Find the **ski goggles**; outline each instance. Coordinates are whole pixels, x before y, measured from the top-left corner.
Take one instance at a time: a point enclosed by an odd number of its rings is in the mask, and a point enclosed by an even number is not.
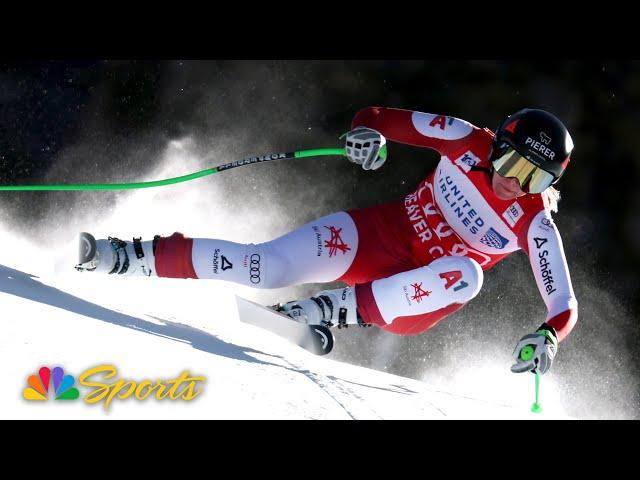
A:
[[[516,178],[518,181],[522,190],[527,193],[541,193],[554,183],[555,179],[554,175],[544,170],[530,161],[519,153],[508,144],[502,144],[498,152],[495,152],[492,162],[495,170],[498,175],[505,178]]]

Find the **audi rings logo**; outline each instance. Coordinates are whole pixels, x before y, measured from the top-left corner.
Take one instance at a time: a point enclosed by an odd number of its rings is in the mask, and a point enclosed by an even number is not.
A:
[[[261,278],[260,277],[260,264],[261,258],[259,254],[252,254],[250,258],[250,279],[251,283],[256,284],[260,283]]]

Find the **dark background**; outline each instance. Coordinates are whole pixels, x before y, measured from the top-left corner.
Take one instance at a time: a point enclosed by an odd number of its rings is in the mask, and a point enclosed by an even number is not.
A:
[[[504,116],[526,106],[551,110],[569,127],[576,147],[567,173],[557,185],[563,196],[555,219],[562,236],[580,309],[579,324],[561,348],[553,371],[565,386],[571,414],[597,418],[640,417],[638,382],[640,231],[638,178],[640,142],[640,62],[558,60],[542,62],[517,61],[172,61],[7,62],[0,64],[0,183],[133,181],[151,170],[168,141],[190,135],[204,147],[221,137],[237,139],[230,158],[220,158],[214,165],[255,154],[339,145],[338,136],[347,131],[356,110],[374,104],[456,116],[492,130]],[[543,322],[545,311],[525,255],[517,252],[487,273],[480,297],[425,335],[390,340],[377,329],[341,331],[335,358],[417,378],[427,378],[432,367],[444,376],[477,360],[477,352],[511,351],[518,338]],[[290,217],[291,230],[316,216],[397,199],[412,191],[439,160],[435,152],[391,143],[389,160],[379,172],[366,172],[345,161],[266,165],[219,182],[231,197],[238,194],[241,182],[251,182],[257,192],[273,190]],[[29,192],[0,196],[1,218],[26,235],[31,235],[48,215],[87,200],[86,194]],[[239,207],[239,216],[261,198],[259,193]],[[314,293],[317,284],[297,288],[299,294]],[[104,199],[118,194],[104,192]]]

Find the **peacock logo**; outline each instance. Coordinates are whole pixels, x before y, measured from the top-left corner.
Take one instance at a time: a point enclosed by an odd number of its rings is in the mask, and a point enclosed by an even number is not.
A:
[[[29,386],[23,390],[23,396],[26,400],[33,401],[40,401],[47,400],[48,396],[50,382],[52,381],[56,400],[75,400],[79,398],[79,392],[77,388],[73,387],[76,379],[71,375],[65,375],[62,367],[56,367],[51,370],[47,367],[41,367],[38,372],[38,375],[33,375],[29,376],[27,382]]]

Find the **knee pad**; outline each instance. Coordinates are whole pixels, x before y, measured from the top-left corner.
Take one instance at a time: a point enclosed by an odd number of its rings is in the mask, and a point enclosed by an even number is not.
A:
[[[481,289],[483,277],[482,271],[478,263],[468,258],[448,256],[439,258],[428,265],[371,282],[371,296],[358,294],[358,307],[375,311],[372,305],[369,309],[365,304],[375,304],[379,313],[371,316],[382,319],[386,324],[392,323],[397,317],[415,317],[436,311],[455,304],[464,304],[476,296]],[[361,288],[357,292],[367,292]]]

